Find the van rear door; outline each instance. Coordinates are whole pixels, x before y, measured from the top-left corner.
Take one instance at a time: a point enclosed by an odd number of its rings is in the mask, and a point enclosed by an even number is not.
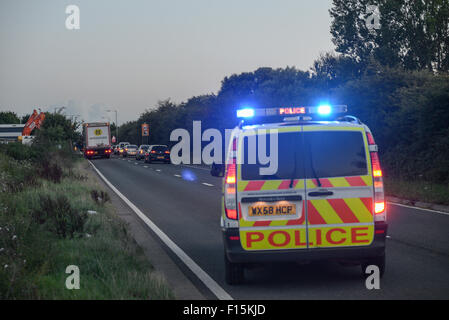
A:
[[[306,222],[308,233],[309,248],[322,248],[352,246],[365,246],[370,245],[374,237],[373,200],[374,194],[368,145],[363,127],[349,126],[343,126],[303,125],[304,146],[306,157],[306,190],[305,194],[307,215]]]
[[[250,130],[244,131],[239,136],[237,172],[237,199],[241,246],[246,250],[258,250],[307,249],[307,240],[305,202],[305,183],[304,176],[305,170],[301,125],[276,129],[277,135],[277,148],[272,148],[269,135],[257,130]],[[270,154],[270,150],[276,153],[271,155],[276,157],[277,165],[276,172],[269,174],[260,170],[269,167],[269,164],[264,164],[259,157],[261,153]]]

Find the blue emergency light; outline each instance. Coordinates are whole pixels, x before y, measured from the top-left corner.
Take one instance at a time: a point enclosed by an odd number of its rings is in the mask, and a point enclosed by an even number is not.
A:
[[[250,118],[254,117],[255,112],[254,109],[250,108],[245,108],[243,109],[237,110],[237,117],[240,118]]]
[[[322,116],[331,114],[332,110],[332,107],[329,105],[320,105],[317,110],[318,114],[322,115],[324,115]]]

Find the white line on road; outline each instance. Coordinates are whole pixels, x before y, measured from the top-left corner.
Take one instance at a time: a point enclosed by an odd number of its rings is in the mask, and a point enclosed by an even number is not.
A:
[[[389,204],[404,207],[413,209],[417,210],[426,211],[430,212],[437,213],[445,215],[449,215],[449,213],[447,212],[440,211],[429,209],[428,209],[417,207],[405,205],[391,202],[386,202]]]
[[[206,287],[210,289],[217,298],[221,300],[234,300],[231,296],[197,264],[179,247],[141,211],[116,188],[112,185],[100,171],[95,167],[91,161],[89,162],[98,174],[105,182],[143,221],[146,225],[152,229],[152,230],[178,257],[203,283]]]
[[[201,183],[204,185],[208,186],[213,187],[214,185],[207,183]]]
[[[179,166],[192,168],[197,169],[203,170],[210,171],[210,169],[196,166],[187,165],[183,164],[184,165],[179,165]]]
[[[148,166],[144,166],[144,168],[148,168]]]
[[[183,177],[181,175],[175,174],[173,175],[176,177]]]
[[[157,172],[161,172],[161,170],[160,169],[156,169]]]

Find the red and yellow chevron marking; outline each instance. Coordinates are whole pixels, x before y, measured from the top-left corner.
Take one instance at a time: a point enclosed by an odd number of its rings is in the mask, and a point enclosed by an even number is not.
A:
[[[303,200],[301,214],[300,218],[296,219],[284,220],[270,220],[254,221],[250,221],[243,219],[241,204],[239,202],[239,223],[240,227],[257,227],[280,226],[305,225],[305,205]]]
[[[342,177],[332,178],[320,178],[321,187],[325,188],[338,187],[355,187],[372,186],[373,182],[372,181],[372,177],[369,175],[365,176]],[[306,183],[309,189],[318,187],[318,182],[314,179],[308,179]]]
[[[244,181],[238,180],[238,192],[249,191],[260,191],[281,190],[290,188],[290,180],[260,180]],[[371,175],[366,176],[343,177],[331,178],[324,178],[320,179],[321,187],[325,188],[340,187],[354,187],[373,186],[373,181]],[[293,185],[295,189],[304,189],[304,179],[295,179]],[[318,187],[318,182],[314,179],[309,179],[305,182],[307,183],[307,188],[310,189]]]
[[[281,190],[290,189],[290,180],[262,180],[244,181],[238,180],[238,192],[247,191],[260,191]],[[301,180],[296,179],[293,183],[293,189],[304,189],[304,179],[299,179]]]
[[[307,201],[308,215],[308,225],[340,224],[357,223],[369,223],[373,222],[372,209],[372,198],[345,198],[343,199],[325,199],[309,200]]]

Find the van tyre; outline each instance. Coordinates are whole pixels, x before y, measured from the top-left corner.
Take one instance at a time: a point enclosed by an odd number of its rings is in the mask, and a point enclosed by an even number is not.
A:
[[[225,253],[224,255],[225,265],[225,280],[227,284],[232,285],[238,285],[243,283],[244,281],[244,268],[243,264],[230,262],[227,257]]]
[[[367,267],[370,265],[374,265],[378,266],[380,275],[381,279],[382,278],[385,272],[386,263],[386,259],[385,252],[384,254],[378,257],[372,258],[367,260],[362,263],[362,275],[365,277],[369,276],[365,273]]]

